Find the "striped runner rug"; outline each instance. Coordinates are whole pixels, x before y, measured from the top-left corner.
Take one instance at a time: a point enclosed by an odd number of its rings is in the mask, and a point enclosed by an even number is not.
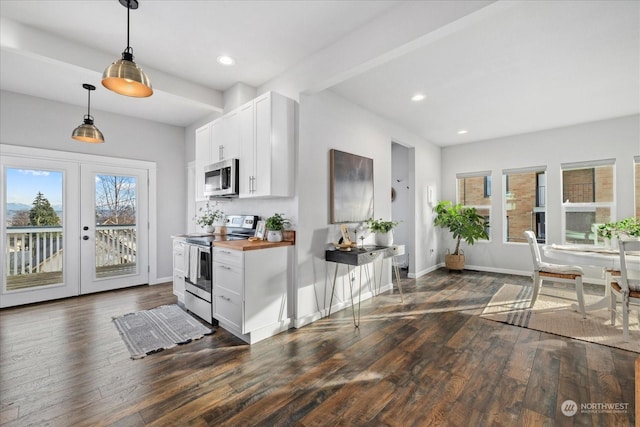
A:
[[[214,332],[214,330],[205,326],[182,309],[177,305],[165,305],[152,309],[127,314],[112,319],[129,351],[132,359],[138,359],[150,354],[201,338]]]
[[[581,315],[571,307],[576,301],[575,291],[564,288],[556,288],[552,286],[543,286],[533,308],[529,308],[533,288],[529,286],[523,286],[510,284],[504,284],[493,297],[481,314],[482,318],[521,327],[563,336],[640,353],[640,327],[637,314],[633,305],[630,315],[630,338],[628,342],[622,340],[621,303],[618,303],[618,314],[615,327],[611,325],[609,309],[604,309],[587,312],[587,318],[583,319]],[[589,304],[599,300],[602,296],[585,295],[585,303]]]

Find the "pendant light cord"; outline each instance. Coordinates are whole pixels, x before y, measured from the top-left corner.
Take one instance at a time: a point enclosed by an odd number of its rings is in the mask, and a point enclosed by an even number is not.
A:
[[[130,0],[127,0],[127,46],[126,50],[129,52],[133,51],[132,50],[130,46],[130,11],[131,7]]]
[[[89,89],[87,89],[88,95],[88,111],[87,116],[90,117],[91,117],[90,112],[90,96],[91,90]]]

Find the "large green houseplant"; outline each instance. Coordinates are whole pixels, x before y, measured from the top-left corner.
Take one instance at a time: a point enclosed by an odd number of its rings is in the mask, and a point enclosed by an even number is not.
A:
[[[456,243],[455,250],[445,256],[445,265],[452,270],[462,270],[464,267],[464,254],[460,247],[461,241],[464,240],[467,244],[472,245],[478,240],[490,238],[486,230],[489,226],[485,218],[478,214],[475,208],[465,206],[460,204],[454,205],[449,201],[440,201],[434,208],[435,216],[434,223],[436,226],[447,229],[452,233]]]

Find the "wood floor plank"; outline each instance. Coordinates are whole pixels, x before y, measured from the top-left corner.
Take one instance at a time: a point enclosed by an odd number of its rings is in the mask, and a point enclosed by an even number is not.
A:
[[[403,279],[404,305],[396,293],[386,293],[362,302],[360,328],[354,328],[350,307],[297,330],[291,330],[250,346],[222,329],[191,343],[132,361],[111,319],[115,316],[176,302],[170,284],[138,287],[0,310],[0,425],[9,427],[38,426],[288,426],[415,426],[430,425],[454,426],[635,425],[634,364],[638,354],[481,319],[478,315],[503,283],[530,285],[529,277],[470,271],[453,273],[440,269],[417,279]],[[627,403],[628,411],[581,413],[568,417],[561,412],[561,401],[572,399],[578,404],[605,402]]]

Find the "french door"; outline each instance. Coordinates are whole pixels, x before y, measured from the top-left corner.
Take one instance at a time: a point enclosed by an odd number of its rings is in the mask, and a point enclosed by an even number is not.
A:
[[[1,162],[2,182],[0,197],[2,208],[0,215],[3,237],[0,246],[5,259],[0,263],[2,270],[2,286],[0,294],[0,308],[149,283],[149,267],[148,170],[79,161],[7,155],[3,153]]]
[[[148,283],[148,201],[147,170],[83,164],[81,168],[80,191],[81,206],[80,211],[81,237],[79,241],[81,246],[81,293],[83,294]]]

